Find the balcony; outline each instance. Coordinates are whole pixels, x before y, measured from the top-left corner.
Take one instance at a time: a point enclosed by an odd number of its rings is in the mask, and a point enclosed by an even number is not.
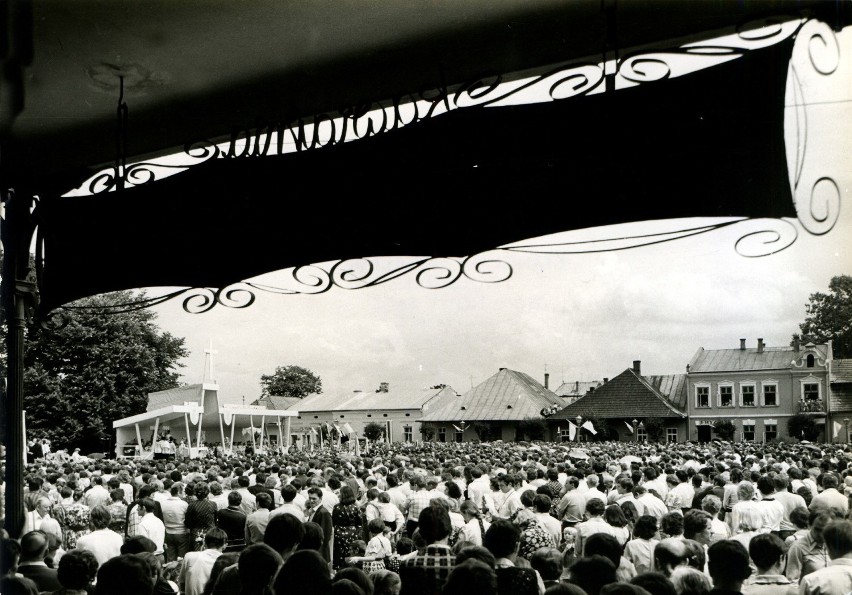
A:
[[[820,400],[807,400],[805,401],[799,401],[798,406],[798,413],[825,413],[826,411],[824,402]]]

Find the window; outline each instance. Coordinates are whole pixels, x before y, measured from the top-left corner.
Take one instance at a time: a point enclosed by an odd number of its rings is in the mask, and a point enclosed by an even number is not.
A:
[[[372,415],[368,413],[366,416],[369,418],[373,417],[372,416]]]
[[[819,387],[819,383],[804,383],[802,388],[803,400],[808,401],[815,401],[819,400],[820,394]]]
[[[777,423],[764,423],[764,440],[767,441],[773,440],[777,438]]]
[[[733,385],[719,385],[719,407],[731,407],[734,405],[733,398]]]
[[[462,432],[457,429],[454,434],[454,438],[455,442],[459,443],[463,442],[463,432]]]
[[[410,416],[410,413],[405,413],[405,416],[408,417]]]
[[[446,428],[444,427],[440,427],[438,431],[438,441],[441,442],[446,442]]]
[[[696,407],[701,408],[710,408],[709,386],[696,386]]]
[[[746,441],[754,441],[755,437],[755,425],[753,424],[749,425],[743,424],[743,433],[742,438]]]
[[[677,428],[673,428],[671,427],[666,429],[667,442],[677,442],[678,438],[677,432]]]
[[[637,428],[637,439],[639,442],[643,442],[647,441],[647,432],[644,426],[640,425],[641,426]]]
[[[561,443],[562,442],[569,442],[570,440],[570,430],[568,429],[560,429],[559,434]]]
[[[411,426],[404,426],[403,429],[403,441],[405,442],[409,442],[409,443],[413,441],[413,431]]]
[[[318,415],[314,415],[314,419],[318,419]]]
[[[386,414],[383,414],[383,417],[388,417],[388,414],[384,413]]]
[[[806,366],[809,368],[813,368],[815,363],[815,359],[813,354],[809,354],[806,359]]]
[[[741,406],[746,407],[755,407],[755,385],[741,385]]]
[[[343,419],[344,417],[344,415],[340,415],[340,418]]]
[[[778,405],[777,396],[777,384],[763,384],[763,405],[769,407],[773,407]]]

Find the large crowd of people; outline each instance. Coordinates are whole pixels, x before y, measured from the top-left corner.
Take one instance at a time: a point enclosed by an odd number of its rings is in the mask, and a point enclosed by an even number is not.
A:
[[[23,535],[2,537],[0,593],[75,595],[282,595],[293,593],[328,595],[599,595],[785,594],[846,594],[852,591],[851,451],[843,445],[731,443],[716,441],[706,444],[589,443],[419,443],[373,444],[369,453],[357,454],[335,449],[226,455],[212,450],[203,458],[90,460],[84,457],[36,458],[27,468]]]

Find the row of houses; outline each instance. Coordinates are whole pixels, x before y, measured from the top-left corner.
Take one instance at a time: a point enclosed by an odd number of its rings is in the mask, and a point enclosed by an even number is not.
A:
[[[846,442],[852,409],[852,360],[833,360],[831,343],[769,347],[760,338],[752,347],[742,338],[737,348],[709,350],[700,347],[681,374],[643,375],[640,360],[610,379],[567,382],[551,391],[547,373],[542,384],[524,372],[503,368],[478,385],[461,394],[449,386],[441,385],[416,391],[395,390],[384,382],[376,391],[356,391],[348,395],[315,394],[299,400],[267,395],[252,404],[270,409],[297,411],[290,428],[292,442],[311,443],[311,429],[326,424],[347,424],[359,435],[367,423],[380,422],[392,441],[436,440],[441,442],[498,439],[508,441],[540,435],[549,440],[585,440],[592,435],[580,427],[588,420],[595,420],[611,440],[646,440],[645,420],[653,419],[658,427],[662,421],[664,439],[671,441],[708,441],[716,437],[716,424],[723,419],[734,424],[734,440],[770,440],[788,436],[787,420],[800,412],[812,417],[819,430],[819,440]]]
[[[165,431],[197,449],[209,444],[283,444],[310,447],[318,443],[325,429],[338,427],[362,436],[366,425],[378,422],[388,440],[401,442],[541,439],[568,441],[592,439],[591,429],[614,440],[646,440],[653,425],[660,439],[671,441],[708,441],[718,436],[720,421],[733,422],[733,440],[765,441],[788,436],[788,420],[799,413],[810,417],[818,429],[818,440],[848,442],[852,403],[852,360],[833,360],[831,343],[768,347],[759,338],[753,347],[741,338],[738,348],[710,350],[699,348],[682,374],[644,375],[638,360],[611,379],[566,382],[551,391],[547,373],[541,383],[526,373],[504,368],[463,394],[444,384],[416,390],[402,390],[383,382],[373,391],[354,391],[348,394],[316,394],[300,399],[267,395],[248,405],[239,406],[220,402],[217,383],[208,377],[203,383],[150,394],[147,412],[114,422],[119,450],[129,445],[137,448]]]

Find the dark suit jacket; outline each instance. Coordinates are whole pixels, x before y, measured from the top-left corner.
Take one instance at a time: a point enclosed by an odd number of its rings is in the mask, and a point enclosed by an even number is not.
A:
[[[229,507],[217,511],[216,519],[216,523],[219,528],[225,531],[228,537],[228,544],[227,551],[235,551],[241,549],[245,546],[245,528],[247,517],[238,507],[234,508]]]
[[[18,567],[18,572],[25,577],[30,579],[37,584],[39,592],[46,591],[53,591],[62,589],[62,585],[59,582],[57,576],[57,570],[41,566],[24,565]]]
[[[333,533],[333,524],[331,514],[324,506],[320,505],[316,510],[311,521],[320,525],[323,531],[323,543],[320,552],[324,559],[329,562],[331,561],[331,540]]]

